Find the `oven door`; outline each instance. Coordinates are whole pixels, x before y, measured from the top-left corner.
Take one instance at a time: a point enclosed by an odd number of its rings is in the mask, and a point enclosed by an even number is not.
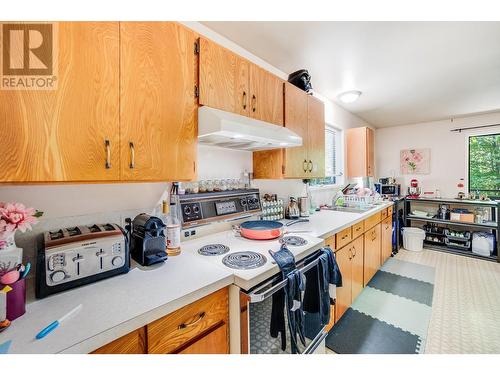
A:
[[[286,311],[282,311],[285,317],[286,337],[286,348],[282,351],[281,342],[281,334],[276,338],[272,337],[270,333],[272,305],[273,295],[285,288],[286,282],[280,280],[279,276],[277,275],[247,292],[240,291],[241,345],[241,353],[260,354],[291,354],[290,333],[288,329]],[[299,352],[303,354],[321,353],[325,353],[325,339],[328,333],[325,325],[320,322],[319,313],[312,313],[305,311],[305,327],[306,345],[304,345],[298,340]],[[298,268],[306,277],[306,290],[308,283],[307,276],[305,272],[317,266],[317,262],[313,262]],[[317,298],[319,302],[320,296],[318,292]],[[333,319],[333,313],[331,319]]]

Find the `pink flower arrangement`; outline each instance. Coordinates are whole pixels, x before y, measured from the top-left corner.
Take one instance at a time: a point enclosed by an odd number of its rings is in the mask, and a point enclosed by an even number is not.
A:
[[[32,224],[36,224],[38,222],[37,218],[42,216],[43,212],[38,211],[33,208],[26,208],[22,203],[10,203],[0,202],[0,248],[6,244],[6,240],[14,234],[18,230],[24,233],[27,230],[32,230]]]

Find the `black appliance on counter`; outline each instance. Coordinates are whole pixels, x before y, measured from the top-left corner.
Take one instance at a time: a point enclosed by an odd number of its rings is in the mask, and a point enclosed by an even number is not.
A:
[[[166,245],[166,240],[164,232],[165,225],[160,218],[143,213],[134,218],[133,221],[126,219],[127,224],[126,228],[129,234],[130,240],[130,250],[132,258],[143,266],[149,266],[167,260]]]
[[[130,266],[129,243],[125,233],[117,224],[108,223],[104,224],[84,225],[53,230],[45,232],[38,237],[37,244],[37,260],[35,293],[37,298],[43,298],[49,295],[98,281],[109,277],[128,272]]]

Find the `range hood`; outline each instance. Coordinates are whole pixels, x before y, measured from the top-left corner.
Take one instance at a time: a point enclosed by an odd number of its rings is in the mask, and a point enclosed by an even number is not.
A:
[[[202,144],[234,149],[253,151],[295,147],[302,145],[302,138],[287,128],[269,123],[205,106],[198,108],[198,142]]]

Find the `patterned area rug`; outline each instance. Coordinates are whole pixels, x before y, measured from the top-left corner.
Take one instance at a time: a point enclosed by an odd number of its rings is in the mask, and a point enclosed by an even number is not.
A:
[[[423,352],[431,315],[433,293],[434,289],[435,268],[390,258],[386,262],[376,274],[330,332],[326,340],[326,346],[334,352],[344,354],[411,354]]]

